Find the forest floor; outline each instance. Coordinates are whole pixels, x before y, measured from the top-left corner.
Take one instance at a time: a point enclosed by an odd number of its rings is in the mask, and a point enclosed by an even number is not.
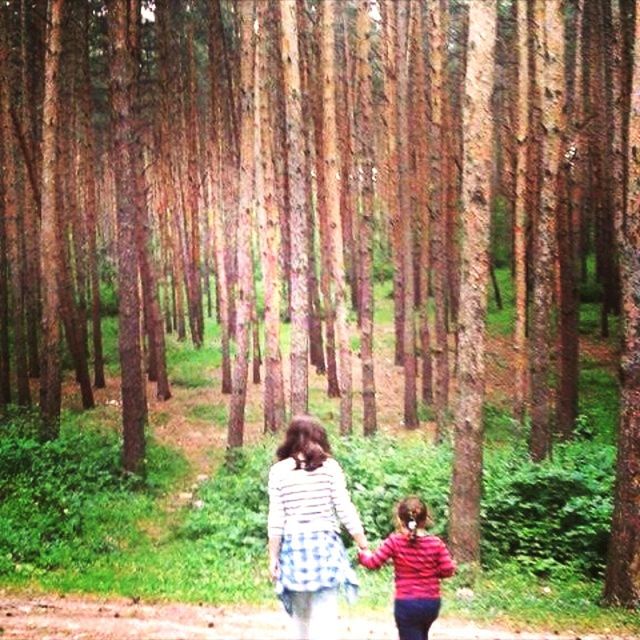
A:
[[[27,597],[3,596],[0,590],[0,637],[24,640],[86,640],[230,640],[251,639],[278,640],[290,637],[287,615],[279,610],[263,608],[175,604],[158,604],[136,603],[129,599],[106,599],[49,596]],[[443,617],[436,622],[430,635],[433,640],[635,640],[637,636],[579,634],[569,631],[528,632],[517,628],[479,627],[477,624]],[[340,621],[340,637],[346,640],[394,640],[397,635],[390,613],[377,611],[353,615],[343,611]]]

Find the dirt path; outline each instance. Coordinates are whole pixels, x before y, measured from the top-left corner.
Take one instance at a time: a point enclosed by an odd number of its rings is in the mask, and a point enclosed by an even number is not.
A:
[[[3,596],[0,591],[0,637],[4,639],[39,640],[236,640],[244,639],[278,640],[290,637],[287,618],[283,611],[242,607],[234,608],[177,604],[148,604],[134,603],[130,600],[108,600],[49,596],[27,597]],[[444,618],[436,622],[431,633],[432,640],[632,640],[632,636],[582,635],[570,632],[531,633],[517,629],[483,628],[468,622]],[[396,631],[390,615],[380,612],[363,615],[350,615],[346,610],[341,620],[341,637],[347,640],[396,640]]]

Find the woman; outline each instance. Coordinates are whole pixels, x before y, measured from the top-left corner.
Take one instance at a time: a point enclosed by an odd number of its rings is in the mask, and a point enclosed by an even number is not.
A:
[[[277,449],[278,462],[272,466],[269,476],[269,511],[268,522],[270,575],[276,584],[276,590],[286,609],[293,619],[296,639],[328,639],[337,638],[337,596],[340,585],[353,594],[357,586],[355,574],[350,566],[339,533],[339,521],[346,527],[360,549],[367,549],[367,543],[359,516],[349,496],[341,467],[331,455],[331,450],[325,430],[315,418],[305,415],[294,417],[286,433],[283,444]]]

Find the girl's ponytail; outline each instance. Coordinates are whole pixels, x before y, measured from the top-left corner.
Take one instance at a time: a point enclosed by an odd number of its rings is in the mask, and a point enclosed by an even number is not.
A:
[[[424,529],[429,519],[427,507],[418,497],[410,496],[399,502],[396,508],[396,515],[399,527],[406,532],[410,543],[414,544],[417,540],[418,534],[418,529]]]

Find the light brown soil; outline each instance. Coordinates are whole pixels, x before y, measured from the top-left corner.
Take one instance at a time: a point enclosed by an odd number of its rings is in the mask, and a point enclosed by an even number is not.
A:
[[[130,600],[111,600],[64,598],[52,596],[29,598],[4,597],[0,591],[0,637],[24,640],[214,640],[236,640],[245,639],[278,640],[291,637],[287,615],[279,610],[238,607],[222,607],[175,604],[152,604],[134,603]],[[570,632],[531,633],[517,629],[480,628],[474,624],[442,617],[436,622],[430,635],[433,640],[633,640],[632,636],[594,635],[580,635]],[[394,640],[397,636],[391,616],[380,612],[368,614],[364,617],[344,610],[340,620],[340,637],[346,640]]]

